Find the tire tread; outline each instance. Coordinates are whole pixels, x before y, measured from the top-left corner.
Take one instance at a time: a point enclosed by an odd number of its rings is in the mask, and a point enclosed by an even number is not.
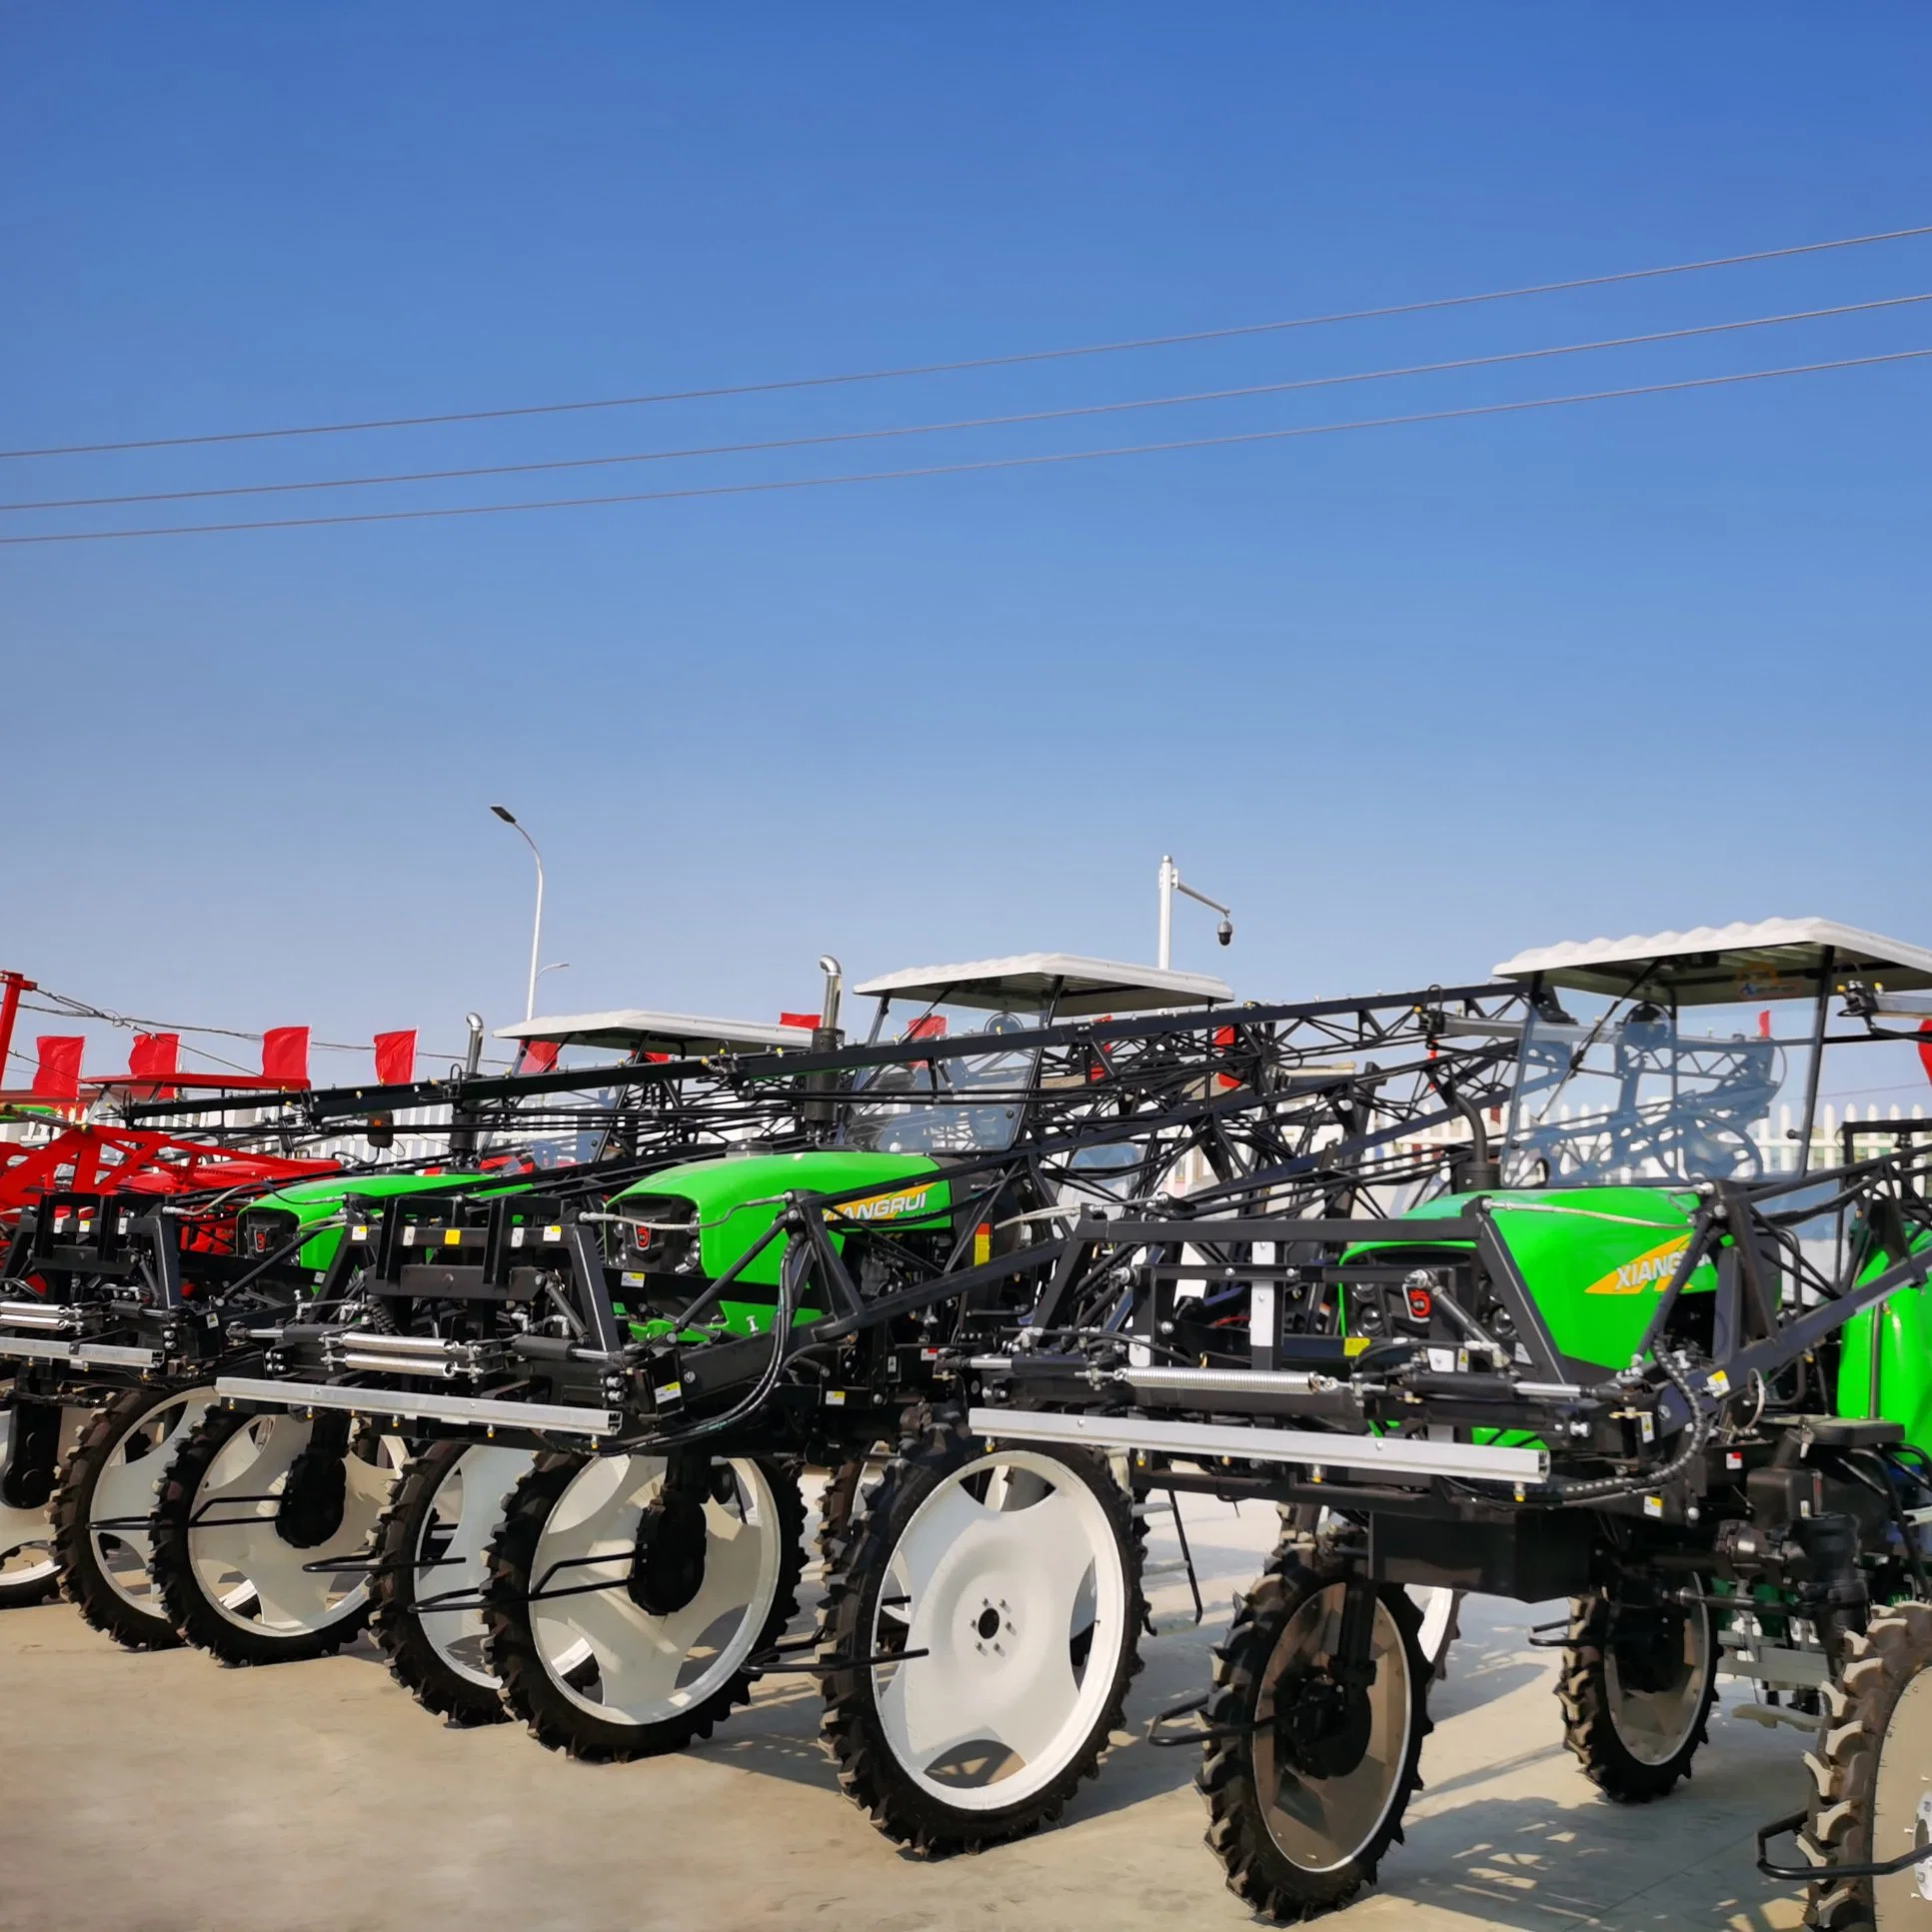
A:
[[[639,1726],[601,1720],[572,1703],[558,1687],[537,1648],[529,1612],[528,1589],[539,1540],[552,1508],[590,1458],[572,1451],[545,1454],[511,1493],[489,1555],[484,1592],[487,1654],[507,1714],[521,1720],[538,1743],[589,1764],[623,1762],[676,1752],[709,1737],[719,1722],[748,1701],[761,1672],[749,1659],[723,1686],[676,1718]],[[775,1644],[795,1613],[804,1560],[804,1508],[795,1464],[758,1457],[777,1500],[783,1563],[774,1599],[749,1658],[755,1658]]]
[[[353,1610],[320,1629],[289,1637],[247,1630],[227,1618],[209,1601],[195,1574],[188,1544],[193,1500],[212,1462],[229,1440],[254,1418],[249,1412],[214,1407],[185,1436],[162,1481],[154,1522],[151,1573],[173,1626],[184,1641],[235,1667],[307,1661],[335,1654],[360,1635],[370,1613],[367,1592]]]
[[[1416,1719],[1398,1787],[1382,1827],[1355,1857],[1330,1872],[1307,1872],[1288,1866],[1275,1850],[1254,1785],[1246,1734],[1208,1738],[1194,1782],[1210,1814],[1204,1840],[1222,1865],[1228,1890],[1257,1915],[1280,1925],[1310,1920],[1347,1904],[1376,1881],[1381,1859],[1391,1844],[1402,1842],[1406,1807],[1421,1784],[1418,1756],[1433,1725],[1425,1705],[1431,1673],[1418,1648],[1419,1613],[1405,1591],[1396,1586],[1381,1596],[1402,1633],[1409,1656]],[[1285,1536],[1254,1586],[1238,1599],[1225,1641],[1214,1650],[1205,1720],[1210,1727],[1251,1725],[1263,1675],[1282,1628],[1306,1597],[1346,1577],[1345,1566],[1307,1560],[1313,1545],[1297,1536]]]
[[[1798,1837],[1799,1850],[1820,1872],[1810,1887],[1805,1924],[1819,1932],[1870,1932],[1874,1910],[1872,1880],[1835,1878],[1834,1864],[1867,1862],[1871,1856],[1872,1805],[1880,1752],[1894,1708],[1907,1683],[1932,1667],[1932,1602],[1910,1599],[1874,1612],[1865,1632],[1849,1636],[1836,1679],[1825,1688],[1829,1721],[1804,1759],[1813,1784],[1807,1824]]]
[[[1052,1781],[1026,1799],[1000,1811],[966,1814],[949,1809],[914,1784],[897,1766],[879,1724],[869,1671],[826,1671],[820,1736],[845,1792],[882,1834],[922,1858],[941,1858],[1022,1838],[1057,1822],[1080,1784],[1097,1775],[1111,1748],[1111,1735],[1123,1726],[1127,1690],[1142,1666],[1136,1642],[1146,1614],[1139,1575],[1142,1543],[1129,1498],[1100,1459],[1074,1452],[1100,1482],[1123,1554],[1127,1586],[1122,1654],[1107,1702],[1085,1745]],[[869,1581],[888,1556],[902,1515],[917,1507],[931,1485],[978,1451],[958,1417],[919,1405],[907,1411],[898,1450],[862,1500],[836,1527],[829,1524],[826,1587],[818,1623],[818,1656],[822,1667],[869,1646]]]

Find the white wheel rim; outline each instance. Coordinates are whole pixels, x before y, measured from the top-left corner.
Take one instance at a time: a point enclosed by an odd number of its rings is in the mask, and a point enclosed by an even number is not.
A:
[[[532,1451],[473,1444],[452,1463],[417,1526],[414,1546],[411,1603],[427,1641],[448,1669],[479,1688],[495,1689],[499,1681],[484,1660],[485,1619],[475,1600],[486,1578],[488,1549],[503,1518],[503,1503],[508,1493],[533,1465]],[[445,1607],[434,1600],[448,1595],[459,1599]]]
[[[360,1566],[406,1453],[399,1440],[384,1437],[372,1461],[352,1450],[346,1459],[343,1520],[332,1535],[314,1547],[298,1548],[283,1540],[275,1521],[292,1462],[310,1440],[313,1423],[287,1413],[253,1416],[225,1443],[210,1463],[193,1499],[188,1541],[190,1567],[204,1597],[229,1623],[256,1634],[291,1638],[319,1631],[359,1610],[367,1594],[367,1570]],[[318,1568],[332,1558],[344,1559],[344,1569]]]
[[[1450,1640],[1450,1631],[1459,1593],[1452,1588],[1429,1586],[1410,1587],[1408,1594],[1415,1603],[1421,1618],[1418,1641],[1422,1656],[1432,1667],[1438,1663]]]
[[[162,1614],[150,1571],[152,1542],[149,1525],[162,1481],[182,1433],[200,1420],[213,1401],[212,1391],[202,1388],[166,1397],[127,1424],[106,1455],[89,1501],[88,1531],[96,1566],[114,1594],[136,1611],[153,1617]]]
[[[643,1512],[663,1486],[665,1459],[640,1455],[594,1458],[566,1487],[540,1533],[531,1575],[530,1625],[538,1654],[557,1687],[586,1713],[612,1723],[645,1726],[674,1718],[714,1695],[746,1664],[770,1614],[784,1569],[783,1524],[772,1484],[755,1461],[734,1459],[735,1496],[725,1504],[708,1495],[704,1505],[707,1537],[703,1582],[691,1603],[667,1616],[654,1616],[635,1601],[627,1588]],[[582,1592],[546,1597],[548,1590]]]
[[[1331,1872],[1357,1856],[1379,1834],[1398,1796],[1410,1746],[1413,1717],[1409,1655],[1387,1603],[1376,1599],[1371,1648],[1375,1671],[1368,1693],[1372,1720],[1365,1754],[1353,1768],[1330,1779],[1304,1774],[1277,1760],[1274,1737],[1274,1687],[1292,1663],[1306,1663],[1337,1653],[1347,1588],[1338,1581],[1303,1600],[1285,1625],[1264,1668],[1252,1747],[1254,1784],[1270,1837],[1288,1861],[1305,1872]]]
[[[1900,1873],[1873,1882],[1873,1916],[1878,1932],[1932,1926],[1932,1666],[1908,1680],[1897,1700],[1881,1743],[1874,1779],[1870,1857],[1881,1862],[1926,1845],[1929,1856]]]
[[[48,1509],[18,1509],[0,1502],[0,1586],[15,1587],[44,1582],[56,1575],[58,1566],[53,1547],[51,1518]],[[57,1451],[57,1466],[63,1462],[92,1411],[84,1408],[63,1407]],[[13,1411],[11,1401],[0,1406],[0,1467],[4,1467],[11,1450]]]
[[[1047,1785],[1087,1743],[1111,1696],[1128,1630],[1126,1564],[1113,1523],[1088,1485],[1063,1463],[1042,1452],[1012,1449],[991,1453],[949,1475],[917,1509],[890,1554],[872,1621],[871,1654],[900,1650],[929,1653],[871,1667],[874,1692],[887,1741],[902,1769],[926,1792],[957,1810],[980,1813],[1020,1802]]]
[[[1617,1737],[1633,1758],[1647,1766],[1661,1766],[1677,1756],[1691,1741],[1702,1714],[1704,1691],[1712,1676],[1712,1646],[1708,1613],[1697,1607],[1684,1614],[1681,1644],[1682,1675],[1663,1691],[1645,1691],[1624,1685],[1613,1640],[1603,1644],[1606,1709]]]

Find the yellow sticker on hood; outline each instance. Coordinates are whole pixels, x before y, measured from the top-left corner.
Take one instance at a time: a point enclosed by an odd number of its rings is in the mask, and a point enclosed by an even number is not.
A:
[[[1593,1295],[1628,1295],[1663,1286],[1674,1273],[1677,1261],[1690,1244],[1691,1234],[1685,1232],[1674,1236],[1613,1269],[1589,1285],[1583,1292]]]
[[[848,1202],[833,1211],[833,1218],[873,1221],[896,1218],[920,1212],[926,1207],[933,1191],[930,1184],[884,1193],[860,1200]]]

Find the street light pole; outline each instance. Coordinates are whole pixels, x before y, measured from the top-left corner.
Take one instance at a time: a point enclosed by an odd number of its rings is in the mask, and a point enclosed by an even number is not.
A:
[[[537,886],[525,1019],[534,1017],[540,954],[545,882],[544,868],[541,854],[534,840],[507,807],[494,803],[490,808],[493,814],[516,831],[530,849],[536,864]]]

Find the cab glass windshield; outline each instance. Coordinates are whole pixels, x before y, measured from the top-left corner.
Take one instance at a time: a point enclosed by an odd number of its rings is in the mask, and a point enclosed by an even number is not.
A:
[[[1507,1136],[1504,1182],[1519,1185],[1751,1177],[1792,1170],[1804,1104],[1813,1004],[1789,999],[1772,1006],[1697,1005],[1676,1010],[1638,995],[1615,1000],[1565,991],[1560,1006],[1552,1000],[1527,1023]]]
[[[1016,1138],[1038,1060],[1037,1049],[998,1045],[1001,1036],[1027,1033],[1042,1024],[1041,1014],[930,1005],[890,1016],[875,1037],[956,1042],[966,1035],[987,1040],[986,1051],[955,1052],[863,1070],[857,1075],[844,1136],[847,1145],[871,1150],[944,1156],[1005,1151]]]

